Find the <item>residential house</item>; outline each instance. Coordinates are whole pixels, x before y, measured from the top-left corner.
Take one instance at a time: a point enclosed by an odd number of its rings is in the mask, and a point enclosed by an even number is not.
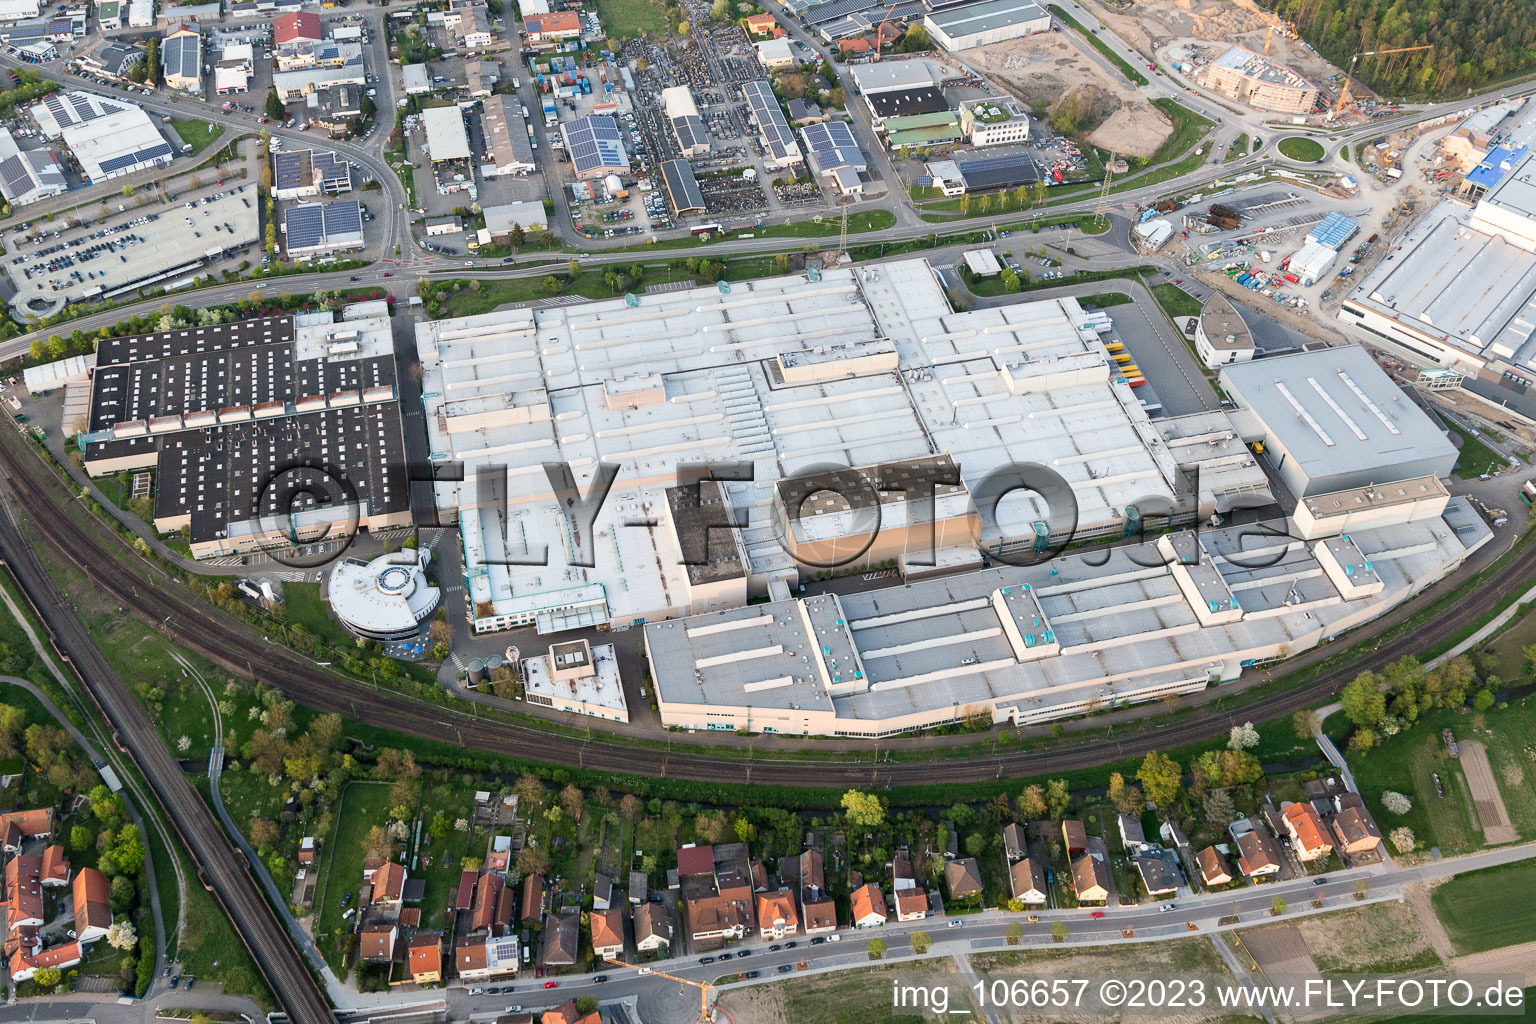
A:
[[[596,872],[594,877],[593,898],[593,909],[601,911],[609,909],[612,903],[613,885],[611,878],[602,872]]]
[[[405,866],[399,862],[387,861],[374,870],[371,881],[372,885],[371,902],[377,905],[389,905],[401,902],[407,875]]]
[[[1064,847],[1069,858],[1088,851],[1088,836],[1084,822],[1076,820],[1063,820],[1062,825],[1062,832]]]
[[[543,1013],[540,1017],[540,1024],[602,1024],[600,1014],[595,1010],[585,1015],[579,1011],[576,1000],[572,999],[561,1006]]]
[[[318,14],[310,11],[299,11],[278,15],[272,22],[272,44],[276,48],[303,43],[319,43],[323,38],[321,21]]]
[[[650,902],[645,902],[634,911],[635,946],[638,951],[647,952],[670,951],[674,935],[672,918],[664,905]]]
[[[544,887],[542,875],[528,875],[523,882],[521,923],[526,925],[536,923],[540,920],[544,894]]]
[[[1281,870],[1282,854],[1278,846],[1268,833],[1257,829],[1251,829],[1235,837],[1239,853],[1238,865],[1244,876],[1251,879],[1275,875]]]
[[[1002,839],[1006,861],[1011,864],[1026,856],[1028,852],[1026,829],[1018,823],[1009,823],[1002,831]]]
[[[1147,842],[1140,816],[1122,813],[1117,815],[1117,827],[1123,844],[1128,850]]]
[[[311,836],[302,837],[297,857],[298,863],[302,865],[309,865],[315,862],[318,850],[315,838]]]
[[[461,874],[454,905],[454,909],[460,913],[472,909],[479,874],[471,870],[463,870]]]
[[[1359,808],[1347,808],[1332,818],[1331,827],[1339,849],[1345,853],[1356,856],[1373,853],[1381,849],[1382,837],[1372,818]]]
[[[22,841],[28,839],[52,839],[54,817],[52,808],[37,809],[9,812],[0,815],[0,843],[5,853],[14,854],[20,852]]]
[[[853,891],[850,897],[850,921],[853,928],[865,928],[884,925],[888,918],[886,903],[883,894],[879,888],[870,882]]]
[[[434,932],[417,932],[411,939],[408,945],[408,961],[411,980],[417,984],[430,984],[442,981],[442,965],[441,934]]]
[[[101,76],[120,81],[126,80],[133,67],[142,64],[145,59],[145,51],[133,45],[109,40],[100,43],[84,53],[78,58],[82,65]]]
[[[53,843],[45,849],[41,859],[40,876],[40,884],[44,887],[61,887],[70,884],[70,866],[62,846]]]
[[[1326,856],[1331,852],[1333,847],[1321,818],[1310,803],[1301,801],[1287,805],[1283,810],[1283,815],[1297,858],[1304,863],[1310,862]]]
[[[28,855],[16,855],[6,864],[5,871],[8,942],[16,938],[18,931],[35,929],[44,925],[44,899],[41,884],[41,858]]]
[[[13,954],[10,961],[10,974],[12,981],[17,983],[31,979],[40,968],[57,968],[63,971],[78,964],[82,958],[81,944],[76,939],[47,949],[35,948],[30,952],[23,948],[18,948]]]
[[[1011,896],[1030,906],[1042,906],[1048,901],[1046,873],[1041,864],[1034,858],[1026,855],[1012,863],[1009,868]]]
[[[830,115],[821,108],[817,103],[799,98],[788,100],[789,121],[796,127],[803,127],[813,124],[824,123],[830,119]]]
[[[545,915],[541,931],[537,963],[543,968],[575,965],[579,947],[580,915],[577,910],[562,910]]]
[[[607,958],[622,958],[624,947],[624,931],[623,912],[621,908],[616,907],[609,909],[592,911],[589,916],[590,937],[594,956],[601,960]]]
[[[786,889],[756,893],[756,917],[760,934],[763,939],[777,940],[797,933],[798,921],[793,893]]]
[[[515,916],[515,888],[511,885],[504,885],[496,905],[491,933],[494,937],[510,934]]]
[[[392,961],[395,945],[398,938],[398,925],[391,923],[379,923],[365,926],[359,934],[359,959],[366,962],[385,963]]]
[[[776,38],[782,37],[784,34],[773,14],[764,12],[749,16],[744,20],[745,27],[748,33],[753,36],[772,36]]]
[[[1171,863],[1171,854],[1165,856],[1161,853],[1156,855],[1142,855],[1133,857],[1132,861],[1149,896],[1156,898],[1176,893],[1180,884],[1179,874]]]
[[[740,939],[754,927],[750,871],[746,862],[744,845],[738,843],[724,845],[718,850],[706,845],[688,845],[677,852],[677,863],[682,905],[685,910],[689,941],[696,948],[716,948],[728,939]]]
[[[455,971],[459,979],[470,982],[504,976],[514,976],[518,973],[521,961],[517,941],[480,935],[461,937],[455,945],[454,954]]]
[[[1200,850],[1196,858],[1201,874],[1203,884],[1208,888],[1216,888],[1230,884],[1233,879],[1226,856],[1213,845]]]
[[[1073,859],[1071,863],[1075,893],[1080,903],[1104,903],[1109,899],[1111,880],[1106,856],[1100,852],[1085,852]]]
[[[486,871],[505,873],[511,865],[511,837],[507,835],[494,835],[488,841],[487,856],[485,866]]]
[[[822,934],[836,929],[835,905],[825,886],[823,853],[817,849],[808,849],[799,856],[799,879],[800,919],[806,935]]]
[[[531,46],[543,47],[560,45],[563,41],[578,38],[581,33],[580,19],[576,13],[568,11],[559,11],[550,13],[527,17],[525,23],[527,41]]]
[[[502,875],[486,873],[479,876],[476,886],[469,924],[469,932],[489,931],[495,921],[497,906],[505,888],[505,881]]]
[[[912,887],[900,890],[894,893],[897,921],[903,922],[923,919],[928,915],[929,901],[927,890],[917,887]]]
[[[76,937],[80,945],[87,945],[107,935],[113,920],[110,904],[110,886],[104,875],[97,868],[83,867],[76,875],[72,887]]]
[[[898,892],[907,889],[916,887],[915,874],[910,857],[904,850],[893,857],[891,868],[893,883],[893,890]]]
[[[945,882],[951,899],[979,900],[982,896],[983,888],[979,867],[974,858],[967,857],[949,861],[945,865]]]

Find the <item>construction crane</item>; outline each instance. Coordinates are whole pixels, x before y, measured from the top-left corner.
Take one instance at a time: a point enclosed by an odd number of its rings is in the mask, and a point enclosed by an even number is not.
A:
[[[713,1018],[709,1006],[709,997],[715,986],[708,982],[698,982],[683,978],[658,970],[628,963],[611,957],[604,957],[605,961],[619,966],[631,968],[640,971],[648,971],[653,975],[675,981],[684,986],[691,986],[700,990],[700,1005],[698,1021],[702,1024],[711,1024]]]
[[[878,62],[881,58],[881,54],[883,42],[883,31],[898,5],[895,3],[891,3],[884,17],[877,27],[876,50],[875,61]]]
[[[1264,54],[1267,56],[1270,50],[1273,37],[1276,31],[1281,31],[1282,35],[1288,37],[1294,35],[1295,31],[1290,22],[1282,20],[1278,20],[1271,24],[1266,35],[1264,50]]]
[[[1432,43],[1423,45],[1357,53],[1352,58],[1349,68],[1344,77],[1344,83],[1337,103],[1330,116],[1330,120],[1337,118],[1342,109],[1348,100],[1354,71],[1359,59],[1366,56],[1376,56],[1421,51],[1434,48]]]

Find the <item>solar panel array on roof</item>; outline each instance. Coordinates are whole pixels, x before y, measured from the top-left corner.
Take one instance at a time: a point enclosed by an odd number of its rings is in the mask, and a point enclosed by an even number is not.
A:
[[[863,170],[867,166],[847,123],[840,121],[830,121],[808,126],[802,132],[812,160],[820,172],[828,173],[840,167],[847,167]]]
[[[672,160],[662,164],[661,169],[668,199],[675,213],[680,216],[690,212],[702,212],[706,209],[704,199],[691,166],[684,160]]]
[[[828,0],[807,10],[806,17],[813,25],[821,25],[849,15],[879,6],[879,0]]]
[[[684,153],[689,153],[701,147],[707,148],[709,144],[709,138],[701,118],[694,116],[673,117],[672,122],[680,147]]]
[[[348,163],[336,153],[326,151],[312,153],[313,176],[322,190],[334,193],[351,189],[350,169]]]
[[[323,244],[325,235],[323,207],[318,204],[301,204],[290,208],[285,215],[285,233],[287,246],[290,251],[316,248]]]
[[[763,147],[778,160],[799,159],[800,152],[792,131],[769,84],[763,80],[751,80],[743,84],[743,92],[758,126]]]
[[[614,118],[607,115],[590,115],[561,125],[561,130],[575,171],[579,174],[614,168],[628,169],[629,163],[623,144],[623,138]]]
[[[981,159],[957,164],[968,190],[995,188],[1011,188],[1034,183],[1039,178],[1039,172],[1032,159],[1025,155],[1015,156],[1010,155]]]
[[[949,106],[942,93],[937,87],[927,86],[869,94],[867,98],[872,109],[880,119],[930,113],[948,110]]]
[[[275,189],[282,190],[306,188],[313,184],[313,174],[310,150],[299,150],[273,153],[274,183]]]
[[[174,152],[169,144],[162,141],[148,147],[109,158],[101,162],[99,166],[103,174],[110,174],[115,171],[171,156]]]
[[[107,103],[84,93],[72,92],[62,95],[54,94],[45,98],[44,103],[57,125],[61,129],[75,126],[120,110],[121,106]]]
[[[19,153],[11,156],[0,163],[0,177],[3,181],[7,196],[29,191],[32,187],[32,180],[30,170]]]
[[[161,47],[163,65],[168,75],[174,75],[187,79],[198,79],[200,71],[200,35],[179,35],[163,39]]]

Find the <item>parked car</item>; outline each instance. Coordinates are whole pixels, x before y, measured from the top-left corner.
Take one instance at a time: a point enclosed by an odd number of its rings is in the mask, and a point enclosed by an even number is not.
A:
[[[1105,915],[1103,911],[1094,911],[1090,913],[1090,919],[1103,919]]]

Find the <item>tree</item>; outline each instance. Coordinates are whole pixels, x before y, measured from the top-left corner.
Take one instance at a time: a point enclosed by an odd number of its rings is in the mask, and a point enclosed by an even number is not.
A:
[[[585,1016],[595,1013],[598,1009],[599,1001],[596,996],[588,994],[576,997],[576,1007],[578,1014]]]
[[[1375,672],[1365,671],[1353,678],[1343,689],[1340,696],[1341,707],[1348,719],[1357,727],[1363,729],[1372,729],[1378,726],[1386,716],[1386,701],[1383,682]]]
[[[881,958],[886,950],[887,946],[886,942],[882,939],[878,938],[871,938],[867,944],[868,957],[872,960]]]
[[[379,860],[388,859],[394,846],[386,828],[380,824],[374,824],[365,835],[362,846],[366,858]]]
[[[1156,751],[1151,751],[1145,757],[1136,777],[1141,784],[1147,797],[1163,810],[1171,809],[1180,795],[1182,780],[1182,768],[1168,756]]]
[[[1203,812],[1206,823],[1215,828],[1221,828],[1236,818],[1237,814],[1234,802],[1227,789],[1222,788],[1212,792],[1203,800]]]
[[[1020,814],[1028,820],[1037,820],[1045,818],[1048,812],[1045,789],[1040,784],[1032,784],[1025,789],[1018,799],[1018,809]]]
[[[552,275],[548,275],[541,280],[541,290],[546,296],[551,297],[558,295],[564,289],[557,277]]]
[[[1283,897],[1277,896],[1272,899],[1271,908],[1273,916],[1280,916],[1287,912],[1287,904]]]
[[[62,970],[55,967],[41,967],[36,969],[32,979],[38,986],[45,989],[51,989],[59,985],[63,978]]]
[[[1493,690],[1485,687],[1477,691],[1474,696],[1472,703],[1473,708],[1478,711],[1485,711],[1492,707],[1496,702],[1496,696]]]
[[[1253,723],[1249,721],[1239,726],[1233,726],[1229,733],[1228,748],[1233,751],[1242,751],[1250,749],[1259,745],[1260,739],[1258,732]]]
[[[966,837],[965,844],[965,848],[968,855],[972,857],[980,857],[986,848],[986,840],[985,836],[978,832],[973,832]]]
[[[1010,945],[1018,945],[1022,938],[1024,933],[1023,926],[1017,921],[1011,922],[1006,930],[1005,937],[1006,942]]]
[[[560,794],[560,805],[566,814],[574,820],[580,820],[584,806],[584,796],[582,790],[573,784],[566,784]]]
[[[1010,267],[1003,269],[1000,275],[1000,282],[1003,288],[1006,293],[1014,293],[1019,291],[1021,286],[1020,280],[1017,273]]]
[[[848,790],[842,797],[841,804],[850,825],[867,829],[879,827],[885,820],[885,805],[879,797],[856,790]]]
[[[621,816],[625,821],[632,824],[638,820],[643,812],[643,803],[634,793],[627,793],[621,798],[619,807]]]
[[[95,843],[97,833],[84,824],[77,824],[70,829],[69,846],[74,852],[83,852]]]
[[[1118,813],[1125,814],[1138,814],[1144,803],[1142,793],[1138,787],[1126,783],[1121,772],[1113,772],[1109,778],[1108,797]]]
[[[109,906],[114,914],[124,914],[131,910],[137,899],[137,887],[133,879],[123,875],[119,875],[111,880],[109,888]]]
[[[145,59],[147,80],[152,86],[157,86],[161,83],[162,75],[162,69],[160,57],[160,40],[158,36],[151,36],[147,42]]]
[[[529,845],[519,852],[515,864],[520,875],[525,878],[531,875],[543,875],[548,872],[550,866],[549,857],[540,846]]]
[[[1051,934],[1054,942],[1065,942],[1071,932],[1067,922],[1058,920],[1051,925]]]
[[[1294,713],[1292,717],[1292,726],[1298,740],[1309,740],[1319,731],[1320,720],[1316,711],[1309,709],[1303,709]]]
[[[1059,818],[1065,815],[1071,802],[1070,795],[1065,779],[1049,779],[1046,785],[1045,797],[1047,805],[1048,815],[1053,818]]]
[[[13,757],[19,752],[25,724],[25,715],[19,708],[8,704],[0,704],[0,756]],[[12,657],[15,650],[5,644]],[[9,656],[5,660],[10,661]]]
[[[1382,805],[1388,811],[1396,815],[1402,815],[1408,813],[1412,807],[1411,800],[1405,795],[1396,791],[1389,790],[1382,793]]]
[[[270,88],[265,99],[265,114],[274,121],[282,121],[286,119],[287,114],[285,105],[275,88]]]
[[[902,39],[901,48],[904,52],[918,52],[934,49],[930,34],[925,26],[918,22],[913,22],[908,28]]]
[[[1389,835],[1389,839],[1395,849],[1402,854],[1406,854],[1416,849],[1416,837],[1411,827],[1401,826],[1392,830]]]
[[[256,818],[251,821],[249,833],[252,844],[258,849],[269,847],[277,840],[279,833],[277,824],[269,818]]]
[[[117,949],[130,949],[137,944],[138,938],[134,925],[129,920],[117,920],[110,926],[106,937],[109,945]]]
[[[447,836],[451,830],[452,824],[446,815],[439,813],[435,814],[428,830],[430,835],[435,839],[441,840]]]
[[[910,942],[912,950],[919,954],[925,954],[932,947],[932,939],[930,934],[926,931],[921,929],[912,933],[910,937]]]

